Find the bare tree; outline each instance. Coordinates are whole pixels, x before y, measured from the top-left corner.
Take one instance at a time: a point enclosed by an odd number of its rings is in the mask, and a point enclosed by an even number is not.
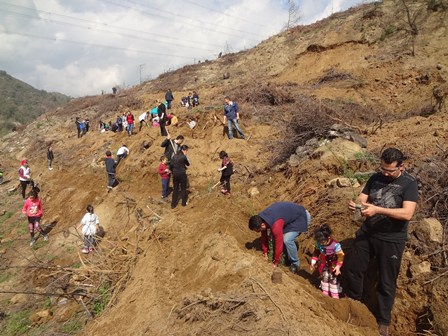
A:
[[[288,19],[286,24],[285,25],[284,29],[286,30],[292,28],[292,27],[297,25],[301,17],[300,16],[300,9],[296,1],[297,0],[287,0],[288,10]]]

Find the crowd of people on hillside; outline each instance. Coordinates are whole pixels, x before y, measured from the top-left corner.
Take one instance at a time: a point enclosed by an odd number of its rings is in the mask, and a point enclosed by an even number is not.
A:
[[[405,155],[397,148],[388,148],[382,152],[379,172],[371,176],[362,190],[357,201],[352,200],[347,204],[350,211],[360,211],[365,219],[355,238],[349,262],[344,264],[344,252],[340,243],[334,238],[331,228],[326,224],[321,224],[314,230],[315,246],[309,266],[310,270],[316,270],[321,280],[320,285],[323,295],[339,299],[341,289],[339,282],[340,277],[343,272],[348,280],[347,296],[356,300],[362,300],[364,277],[371,258],[375,257],[378,262],[378,271],[379,281],[377,287],[378,310],[375,314],[381,336],[388,335],[396,289],[396,283],[407,236],[408,223],[415,211],[418,198],[417,180],[405,171]],[[297,237],[309,230],[311,223],[311,213],[301,205],[290,202],[275,202],[256,215],[250,217],[248,224],[249,229],[261,233],[261,248],[265,259],[270,261],[275,268],[281,264],[284,250],[290,271],[298,275],[300,268],[300,260],[296,243]],[[169,89],[165,96],[166,102],[158,102],[155,114],[152,109],[139,115],[140,129],[156,118],[161,130],[161,136],[166,137],[160,145],[164,151],[156,171],[161,176],[161,201],[166,201],[170,192],[170,181],[173,180],[171,203],[171,209],[176,208],[180,200],[182,206],[188,206],[188,183],[187,170],[190,165],[188,154],[189,148],[183,135],[179,135],[173,139],[166,130],[167,114],[175,97]],[[29,231],[31,236],[30,245],[34,244],[36,230],[48,241],[48,236],[40,225],[43,212],[42,203],[38,196],[38,188],[33,187],[30,167],[24,158],[19,169],[19,178],[22,196],[25,201],[22,211],[28,218]],[[92,253],[95,248],[95,235],[99,220],[93,209],[93,205],[88,205],[85,214],[80,223],[84,240],[83,253]],[[108,179],[107,189],[111,190],[119,183],[116,174],[117,166],[131,153],[124,142],[118,150],[114,159],[110,150],[106,151],[105,166]],[[238,104],[226,96],[224,100],[223,123],[228,126],[228,138],[233,139],[233,126],[242,139],[246,137],[238,122],[240,118]],[[221,173],[220,183],[222,194],[229,196],[231,192],[230,179],[234,172],[234,164],[226,151],[222,150],[219,154],[222,165],[216,169]],[[134,118],[132,111],[117,117],[116,127],[118,132],[126,130],[130,136],[133,131]],[[52,146],[47,150],[48,168],[51,171],[54,157]],[[31,183],[32,190],[26,200],[26,190]],[[78,138],[84,134],[82,126],[78,131]]]

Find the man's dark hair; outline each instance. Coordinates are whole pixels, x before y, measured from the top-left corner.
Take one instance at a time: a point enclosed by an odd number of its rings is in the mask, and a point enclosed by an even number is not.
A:
[[[108,157],[112,156],[112,154],[110,150],[107,150],[106,153],[107,158]]]
[[[224,151],[220,151],[219,156],[220,159],[223,159],[229,155]]]
[[[262,223],[264,222],[262,218],[258,215],[253,215],[255,216],[251,216],[249,220],[249,225],[248,225],[250,230],[255,231],[260,230],[261,228]]]
[[[178,135],[175,140],[184,140],[184,136],[182,135]]]
[[[231,100],[229,96],[225,96],[224,99],[226,99]]]
[[[388,148],[382,152],[381,156],[381,160],[388,164],[390,164],[396,161],[397,162],[397,166],[400,166],[406,158],[403,153],[399,150],[395,148]]]
[[[186,145],[182,145],[181,147],[181,151],[184,151],[189,149],[190,148]]]

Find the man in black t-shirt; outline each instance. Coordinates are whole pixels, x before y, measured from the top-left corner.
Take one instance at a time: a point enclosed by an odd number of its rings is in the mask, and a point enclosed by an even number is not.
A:
[[[346,273],[348,280],[348,296],[356,300],[361,300],[363,291],[363,280],[371,258],[375,257],[378,264],[378,283],[376,288],[378,305],[375,315],[378,324],[380,335],[389,335],[389,327],[391,319],[391,313],[396,291],[396,283],[400,268],[401,261],[407,238],[407,230],[409,222],[415,211],[418,199],[417,180],[406,172],[403,162],[405,158],[402,152],[395,148],[388,148],[381,155],[381,172],[374,174],[369,180],[359,196],[360,206],[353,201],[349,201],[349,209],[354,212],[358,206],[362,208],[361,213],[366,218],[360,229],[357,231],[351,256],[346,266]]]
[[[190,164],[187,155],[189,147],[186,145],[182,145],[180,150],[172,157],[169,167],[173,177],[173,193],[172,197],[171,208],[173,209],[177,206],[178,202],[179,192],[181,196],[181,202],[182,206],[187,206],[187,183],[188,181],[186,172],[187,168]]]

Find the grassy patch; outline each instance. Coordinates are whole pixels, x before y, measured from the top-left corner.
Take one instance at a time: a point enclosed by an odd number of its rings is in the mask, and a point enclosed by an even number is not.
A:
[[[11,278],[11,274],[9,273],[4,273],[0,274],[0,283],[6,282],[7,281]]]
[[[7,220],[12,217],[12,216],[14,213],[10,211],[6,211],[1,217],[0,215],[0,224],[2,224]]]
[[[22,335],[26,333],[29,329],[31,323],[29,319],[29,312],[26,310],[22,311],[16,312],[9,315],[6,320],[6,325],[4,329],[4,334],[1,335],[9,336],[18,335]]]
[[[98,291],[98,295],[95,299],[93,303],[93,307],[92,311],[96,317],[97,316],[100,315],[104,310],[107,306],[111,297],[110,286],[108,283],[104,283],[99,287]]]
[[[80,268],[81,267],[81,263],[74,263],[74,265],[73,263],[71,267],[74,268]]]
[[[63,324],[62,329],[61,331],[68,334],[73,335],[77,334],[82,328],[83,326],[82,322],[78,319],[71,319]]]

